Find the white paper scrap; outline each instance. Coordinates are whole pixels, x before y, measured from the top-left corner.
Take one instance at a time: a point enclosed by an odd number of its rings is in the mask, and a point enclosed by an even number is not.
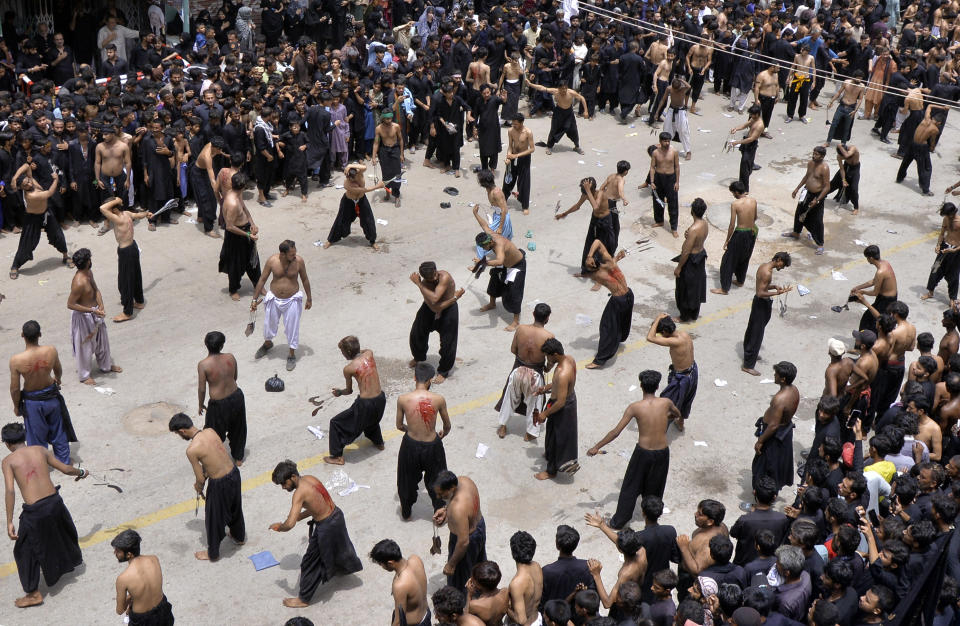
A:
[[[110,396],[117,394],[113,388],[97,386],[93,388],[98,392],[105,395]]]
[[[865,247],[869,244],[866,242],[855,238],[854,243],[859,246]]]
[[[476,454],[476,458],[484,458],[489,448],[488,446],[482,443],[478,443]]]
[[[694,441],[694,446],[708,447],[708,444],[704,441]]]
[[[773,379],[765,378],[760,381],[760,384],[773,384],[775,381]]]
[[[376,220],[377,224],[382,225],[388,225],[388,221],[384,219],[378,218]]]
[[[844,281],[848,280],[846,276],[842,273],[836,270],[832,270],[831,274],[833,279],[833,280],[840,281]]]
[[[591,324],[593,320],[589,316],[582,314],[577,314],[575,320],[575,324],[582,326],[587,326]]]
[[[801,297],[807,295],[811,293],[809,289],[802,285],[798,284],[797,287],[797,292]]]
[[[724,380],[717,378],[714,381],[715,386],[719,387],[723,387],[727,386],[728,382]]]
[[[628,390],[628,391],[632,392],[636,390],[637,388],[637,386],[635,385],[631,385]]]
[[[323,440],[323,434],[318,426],[307,425],[307,430],[313,434],[318,440]]]

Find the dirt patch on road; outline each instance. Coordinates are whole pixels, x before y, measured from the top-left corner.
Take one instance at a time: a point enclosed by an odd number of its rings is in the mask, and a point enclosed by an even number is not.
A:
[[[185,411],[184,407],[164,402],[157,402],[137,407],[122,417],[123,428],[128,432],[135,435],[160,435],[169,433],[168,424],[170,419],[174,414]]]

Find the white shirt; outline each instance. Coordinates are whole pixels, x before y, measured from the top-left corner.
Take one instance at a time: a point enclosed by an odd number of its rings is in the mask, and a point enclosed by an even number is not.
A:
[[[113,31],[116,36],[109,42],[116,45],[117,58],[127,61],[127,56],[126,39],[130,38],[139,39],[140,34],[139,31],[122,26],[118,24]],[[99,30],[97,40],[97,46],[100,51],[102,60],[105,61],[107,57],[106,52],[103,48],[105,40],[111,32],[109,28],[105,25]]]

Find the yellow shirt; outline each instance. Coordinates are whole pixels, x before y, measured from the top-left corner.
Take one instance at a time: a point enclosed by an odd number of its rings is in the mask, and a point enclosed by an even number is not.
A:
[[[890,483],[896,474],[896,468],[893,462],[884,460],[864,467],[864,471],[871,471],[881,476],[886,482]]]

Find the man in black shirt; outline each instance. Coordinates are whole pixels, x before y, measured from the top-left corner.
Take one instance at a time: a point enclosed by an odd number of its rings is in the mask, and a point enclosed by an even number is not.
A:
[[[786,515],[770,508],[777,496],[777,490],[775,482],[771,477],[764,475],[757,478],[754,482],[753,494],[756,502],[751,511],[741,516],[730,529],[730,536],[737,540],[735,554],[733,562],[738,565],[743,566],[757,557],[755,538],[757,532],[763,529],[767,529],[773,532],[779,544],[786,533],[789,521]]]
[[[54,45],[47,52],[45,59],[48,66],[48,75],[55,85],[60,86],[69,80],[75,77],[75,58],[72,50],[64,44],[64,37],[62,33],[56,33],[53,39]]]
[[[111,43],[105,47],[107,57],[102,66],[100,73],[100,78],[113,78],[119,80],[122,75],[127,73],[127,62],[118,58],[116,45]]]
[[[557,599],[565,601],[574,593],[578,584],[583,584],[589,589],[595,589],[595,582],[589,570],[586,560],[575,558],[573,554],[579,543],[580,535],[575,529],[567,525],[559,525],[556,532],[556,547],[559,553],[556,561],[542,567],[543,583],[540,607],[541,612],[545,603],[550,600]]]

